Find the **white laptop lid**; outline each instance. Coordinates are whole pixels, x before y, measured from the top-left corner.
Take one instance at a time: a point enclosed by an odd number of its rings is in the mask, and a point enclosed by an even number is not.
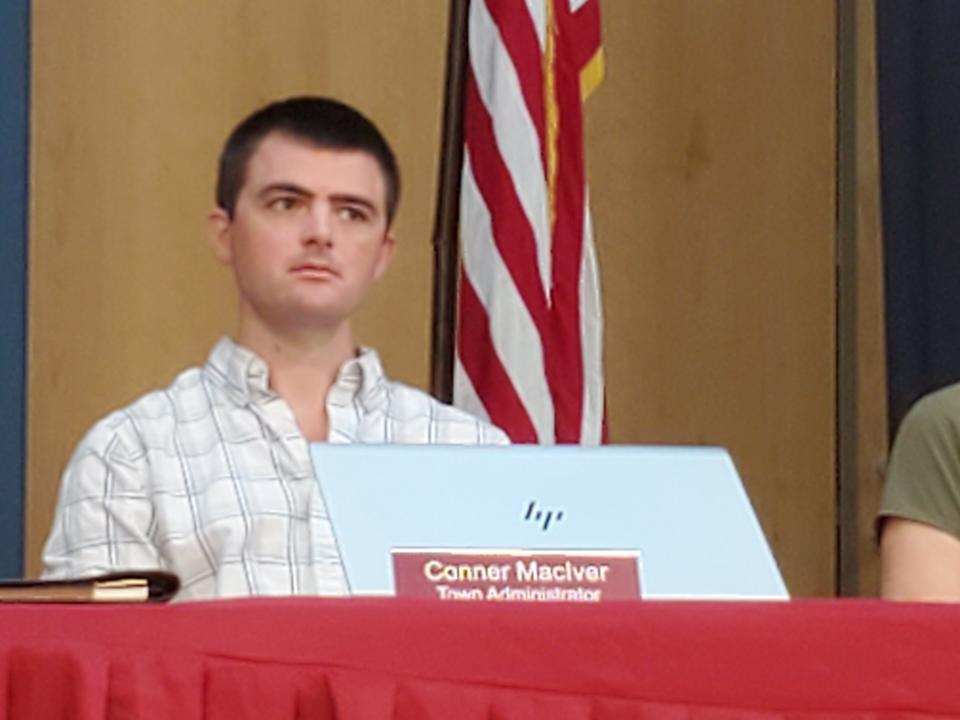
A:
[[[339,445],[317,443],[310,448],[351,590],[355,594],[393,594],[391,550],[399,548],[543,550],[635,550],[640,552],[641,592],[644,598],[787,598],[787,590],[728,453],[723,448],[627,446],[451,446]]]

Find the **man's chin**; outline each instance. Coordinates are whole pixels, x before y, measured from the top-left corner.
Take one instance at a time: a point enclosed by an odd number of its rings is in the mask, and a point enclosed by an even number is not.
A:
[[[248,304],[245,310],[241,305],[241,315],[246,311],[260,318],[258,323],[266,325],[274,331],[285,335],[318,334],[328,334],[336,332],[349,322],[356,308],[347,303],[319,302],[317,298],[299,298],[289,298],[284,302],[261,303],[256,307]]]

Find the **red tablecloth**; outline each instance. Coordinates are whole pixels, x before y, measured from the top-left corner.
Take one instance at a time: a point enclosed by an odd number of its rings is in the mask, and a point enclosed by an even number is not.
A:
[[[247,718],[372,720],[398,718],[613,720],[622,719],[912,718],[960,715],[960,607],[887,604],[867,601],[817,601],[782,603],[648,603],[596,605],[524,604],[442,604],[393,600],[330,600],[286,599],[199,603],[168,606],[1,606],[0,616],[0,718],[153,719]]]

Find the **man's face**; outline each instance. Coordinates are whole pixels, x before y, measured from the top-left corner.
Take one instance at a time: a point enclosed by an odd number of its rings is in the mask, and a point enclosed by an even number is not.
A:
[[[211,216],[214,249],[218,257],[233,268],[239,293],[241,314],[253,312],[263,323],[276,330],[333,329],[352,315],[374,282],[382,276],[392,256],[394,241],[387,225],[385,180],[376,159],[364,151],[324,149],[279,133],[271,133],[261,141],[248,162],[245,181],[239,193],[232,218],[219,208]]]

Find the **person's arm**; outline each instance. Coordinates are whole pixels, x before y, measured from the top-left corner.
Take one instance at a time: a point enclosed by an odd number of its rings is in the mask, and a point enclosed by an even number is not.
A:
[[[149,465],[129,426],[117,422],[115,416],[95,427],[79,446],[63,474],[51,531],[43,552],[44,579],[64,579],[88,576],[119,570],[143,570],[162,568],[160,555],[151,538],[155,514],[152,500],[146,492]]]
[[[887,469],[884,495],[878,517],[881,557],[881,594],[883,598],[907,600],[960,600],[960,385],[955,385],[925,396],[907,414],[898,431]]]
[[[929,524],[891,516],[883,522],[881,541],[881,597],[890,600],[930,601],[960,601],[960,541],[952,535]]]

